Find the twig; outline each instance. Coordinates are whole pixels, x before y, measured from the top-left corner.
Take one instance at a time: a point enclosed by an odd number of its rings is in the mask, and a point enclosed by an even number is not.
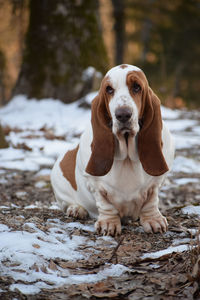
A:
[[[124,235],[123,237],[121,237],[117,245],[114,249],[110,258],[108,261],[109,263],[112,262],[113,257],[115,256],[118,249],[122,243],[124,239]]]

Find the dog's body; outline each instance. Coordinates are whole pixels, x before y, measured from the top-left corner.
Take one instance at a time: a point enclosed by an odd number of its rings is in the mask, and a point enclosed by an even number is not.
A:
[[[173,161],[174,151],[172,139],[169,132],[161,119],[159,100],[149,87],[144,74],[140,69],[129,65],[123,65],[111,69],[106,75],[102,83],[99,94],[92,103],[92,120],[81,137],[79,146],[58,159],[52,171],[51,180],[56,199],[62,208],[67,210],[67,215],[79,218],[86,217],[87,213],[92,217],[97,218],[96,229],[100,233],[113,235],[121,233],[121,224],[120,219],[127,216],[135,219],[139,217],[145,231],[150,232],[167,231],[167,222],[158,209],[158,191]]]

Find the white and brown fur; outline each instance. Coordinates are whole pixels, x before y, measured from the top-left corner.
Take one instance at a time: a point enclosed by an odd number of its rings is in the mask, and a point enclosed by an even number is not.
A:
[[[88,214],[97,219],[95,226],[97,233],[112,235],[121,234],[121,218],[130,217],[134,220],[140,218],[140,222],[146,232],[163,232],[167,230],[167,220],[160,212],[158,206],[159,199],[158,195],[159,189],[172,165],[174,154],[174,148],[172,138],[161,117],[160,102],[149,86],[145,75],[139,68],[129,65],[123,65],[112,68],[105,76],[100,87],[99,93],[92,103],[92,119],[85,130],[81,137],[79,145],[76,149],[68,152],[56,161],[51,174],[51,180],[57,202],[66,211],[67,215],[77,218],[85,218]]]

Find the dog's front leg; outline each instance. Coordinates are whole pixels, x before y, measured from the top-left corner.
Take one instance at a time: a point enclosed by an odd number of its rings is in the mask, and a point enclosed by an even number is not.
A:
[[[166,232],[168,225],[166,218],[160,213],[158,206],[159,201],[158,194],[158,188],[159,187],[155,186],[148,191],[146,200],[142,208],[140,215],[140,222],[145,232]]]
[[[121,223],[118,211],[117,210],[110,201],[106,191],[96,191],[94,194],[99,215],[95,225],[96,232],[99,234],[115,236],[116,235],[120,235],[121,233]]]

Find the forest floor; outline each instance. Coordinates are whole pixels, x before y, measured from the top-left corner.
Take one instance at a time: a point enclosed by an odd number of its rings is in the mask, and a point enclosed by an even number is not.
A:
[[[17,300],[25,299],[29,300],[90,299],[190,299],[200,299],[200,244],[199,240],[200,192],[200,147],[199,142],[200,130],[200,122],[199,113],[183,111],[178,114],[179,123],[174,119],[169,120],[168,125],[175,128],[174,133],[178,142],[174,167],[160,193],[160,209],[167,218],[169,225],[168,231],[163,234],[145,234],[139,223],[130,221],[123,227],[121,236],[117,238],[98,236],[94,230],[94,220],[77,221],[69,218],[56,206],[50,183],[48,170],[52,165],[43,163],[35,170],[22,170],[18,168],[2,167],[0,173],[0,300]],[[30,151],[30,144],[20,142],[17,148],[23,147],[23,151]],[[60,137],[56,136],[51,139],[53,143]],[[43,128],[44,135],[48,136],[49,132]],[[12,140],[10,128],[8,136]],[[196,122],[194,131],[192,123]],[[182,124],[179,129],[177,125]]]

